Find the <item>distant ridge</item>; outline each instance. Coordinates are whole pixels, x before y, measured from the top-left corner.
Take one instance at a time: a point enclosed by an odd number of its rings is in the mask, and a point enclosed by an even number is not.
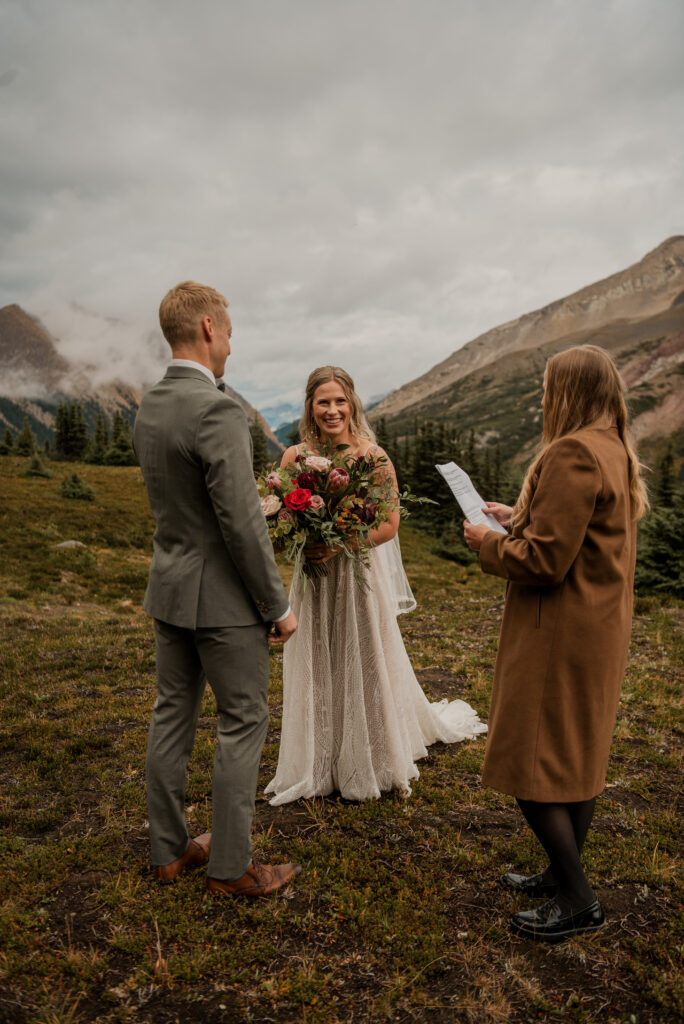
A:
[[[417,411],[430,397],[470,373],[512,352],[535,348],[567,336],[590,331],[617,320],[642,320],[684,301],[684,236],[676,235],[668,239],[634,265],[541,308],[490,330],[471,341],[424,374],[393,392],[375,406],[371,415],[374,420],[382,416],[393,418],[413,408]]]
[[[425,374],[389,395],[370,412],[369,419],[375,424],[383,416],[390,431],[399,437],[413,429],[414,419],[450,422],[465,430],[473,429],[480,443],[498,444],[503,458],[521,462],[529,458],[541,430],[540,393],[544,364],[551,355],[574,345],[593,343],[609,350],[627,383],[632,435],[638,440],[641,456],[652,462],[671,437],[684,467],[684,236],[673,236],[633,266],[551,304],[491,330],[467,344]]]

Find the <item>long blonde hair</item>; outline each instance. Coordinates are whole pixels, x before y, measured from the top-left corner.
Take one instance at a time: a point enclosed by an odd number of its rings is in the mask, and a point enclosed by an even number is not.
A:
[[[614,423],[627,454],[632,517],[638,521],[648,508],[648,499],[637,456],[627,436],[627,409],[624,396],[625,387],[615,363],[606,351],[595,345],[585,345],[571,348],[552,357],[547,361],[542,437],[534,460],[528,470],[511,519],[511,526],[527,520],[532,497],[538,483],[540,463],[551,443],[559,438],[601,421]]]
[[[340,367],[332,366],[323,366],[312,371],[307,381],[303,414],[299,426],[299,434],[303,443],[311,445],[320,445],[321,436],[313,415],[313,403],[315,392],[321,385],[334,381],[340,385],[351,408],[350,431],[354,437],[375,443],[375,437],[365,418],[361,401],[355,391],[354,383],[350,375]]]

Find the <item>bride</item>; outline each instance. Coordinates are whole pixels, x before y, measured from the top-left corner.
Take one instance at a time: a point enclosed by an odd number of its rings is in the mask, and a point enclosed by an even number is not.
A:
[[[456,742],[487,731],[474,710],[462,700],[428,703],[411,666],[395,616],[412,610],[416,604],[402,565],[398,539],[399,504],[386,522],[371,532],[369,591],[355,581],[350,559],[321,544],[305,550],[309,560],[325,563],[329,574],[302,584],[295,578],[289,600],[298,620],[298,630],[283,650],[283,713],[280,752],[276,774],[265,790],[274,805],[338,791],[347,800],[362,801],[379,796],[382,791],[397,789],[408,796],[411,782],[420,775],[414,761],[427,756],[427,746],[437,741]],[[313,371],[308,379],[300,431],[302,444],[286,449],[280,465],[292,464],[301,453],[321,454],[323,450],[346,445],[349,455],[387,457],[375,443],[350,376],[338,367],[326,366]],[[384,465],[389,490],[397,493],[397,482],[389,459]]]

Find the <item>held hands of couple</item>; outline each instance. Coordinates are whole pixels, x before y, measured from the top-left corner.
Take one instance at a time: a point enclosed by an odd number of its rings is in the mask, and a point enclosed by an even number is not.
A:
[[[475,551],[479,551],[484,537],[490,528],[485,524],[475,525],[466,520],[464,522],[464,534],[466,542],[471,549]],[[509,527],[511,516],[513,511],[512,507],[501,503],[488,501],[482,509],[483,512],[492,516],[504,527]]]
[[[297,619],[294,613],[292,611],[283,619],[273,623],[272,631],[269,633],[268,638],[271,643],[279,644],[283,644],[295,633],[298,624]]]

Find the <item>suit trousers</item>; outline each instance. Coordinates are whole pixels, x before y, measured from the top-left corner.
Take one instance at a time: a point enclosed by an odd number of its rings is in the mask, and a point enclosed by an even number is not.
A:
[[[186,629],[155,620],[157,695],[151,718],[146,761],[147,798],[152,860],[153,865],[169,864],[185,852],[189,840],[184,812],[187,764],[192,751],[203,693],[208,682],[216,698],[218,717],[217,738],[212,777],[212,840],[207,875],[222,879],[237,879],[246,871],[252,856],[251,832],[261,753],[268,726],[269,647],[267,637],[268,628],[263,622],[248,626]]]

